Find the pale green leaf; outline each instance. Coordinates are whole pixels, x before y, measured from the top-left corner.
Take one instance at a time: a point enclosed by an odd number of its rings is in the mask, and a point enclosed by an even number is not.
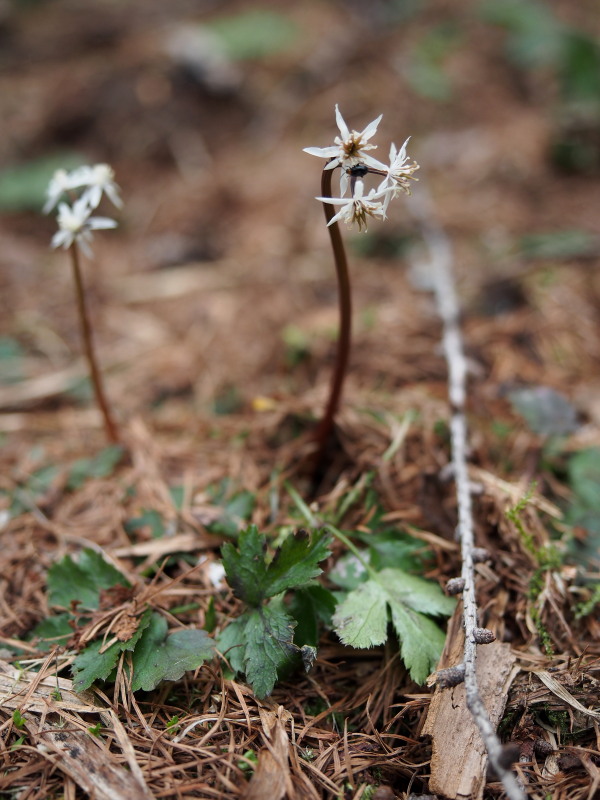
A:
[[[399,569],[382,569],[378,574],[380,583],[385,587],[391,602],[399,602],[417,611],[432,615],[449,615],[453,613],[456,603],[455,599],[445,595],[437,583],[410,574]]]
[[[387,624],[388,620],[387,607],[388,597],[383,586],[374,581],[369,580],[350,592],[346,598],[338,607],[333,617],[334,629],[343,643],[356,648],[367,648],[379,645],[385,642],[387,638]]]
[[[430,673],[436,669],[445,641],[445,635],[431,619],[399,603],[391,604],[392,621],[400,642],[400,649],[402,658],[413,680],[417,683],[422,684]]]

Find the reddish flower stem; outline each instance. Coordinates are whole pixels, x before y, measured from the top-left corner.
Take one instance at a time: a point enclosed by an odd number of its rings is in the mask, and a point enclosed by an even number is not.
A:
[[[324,414],[314,434],[317,444],[316,467],[317,471],[322,471],[333,429],[334,419],[338,410],[344,381],[347,371],[350,350],[352,309],[351,300],[351,287],[346,255],[338,223],[336,222],[328,228],[335,262],[339,291],[339,312],[340,318],[335,367],[332,379],[329,397]],[[331,197],[332,169],[324,169],[322,174],[321,191],[323,197]],[[324,212],[328,224],[336,212],[331,204],[323,203]]]
[[[92,383],[97,404],[101,412],[107,437],[110,442],[114,444],[120,443],[116,424],[113,419],[104,391],[100,371],[97,364],[93,343],[91,326],[87,309],[80,265],[79,254],[77,243],[73,242],[69,249],[71,254],[73,273],[76,289],[76,298],[85,353],[88,363]]]

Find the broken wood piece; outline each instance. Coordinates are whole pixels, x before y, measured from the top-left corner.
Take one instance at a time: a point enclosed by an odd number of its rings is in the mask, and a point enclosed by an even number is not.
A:
[[[431,777],[429,783],[429,792],[456,800],[482,800],[488,759],[485,747],[473,718],[467,707],[464,683],[452,688],[436,688],[422,733],[432,737]],[[477,671],[479,690],[492,725],[496,728],[503,714],[510,686],[519,671],[509,645],[496,641],[477,649]],[[463,656],[463,635],[457,625],[452,635],[448,634],[449,651],[441,666],[459,664]]]

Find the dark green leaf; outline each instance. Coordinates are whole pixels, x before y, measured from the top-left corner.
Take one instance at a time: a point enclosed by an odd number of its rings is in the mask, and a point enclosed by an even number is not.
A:
[[[303,529],[294,534],[288,536],[276,553],[267,571],[265,591],[264,597],[272,597],[294,587],[298,587],[307,583],[319,575],[322,571],[319,564],[328,557],[330,537],[323,531],[317,531],[310,535]]]
[[[39,638],[42,640],[48,640],[47,645],[63,644],[73,635],[73,629],[69,623],[72,618],[67,612],[62,614],[50,617],[39,622],[27,638]]]
[[[245,646],[244,659],[244,666],[247,680],[258,698],[262,699],[270,694],[279,676],[284,672],[293,668],[298,662],[299,649],[293,644],[295,621],[284,611],[281,603],[275,601],[251,612],[247,617],[244,633]]]
[[[151,609],[147,609],[141,617],[137,630],[130,639],[124,642],[115,642],[105,652],[99,653],[105,644],[102,639],[96,640],[86,647],[76,658],[72,667],[75,691],[82,691],[90,687],[95,681],[107,679],[116,666],[121,652],[126,651],[132,651],[140,641],[151,622],[154,615]]]
[[[78,601],[80,606],[87,609],[94,609],[98,607],[100,591],[119,584],[129,586],[128,582],[122,574],[110,564],[95,550],[87,549],[80,554],[79,563],[75,562],[70,556],[65,556],[61,561],[54,564],[49,569],[47,579],[50,606],[69,608],[72,602]]]
[[[196,629],[185,629],[177,631],[167,636],[167,623],[163,617],[155,613],[152,618],[133,654],[133,669],[132,690],[152,691],[162,680],[177,681],[186,671],[195,669],[214,656],[214,642],[205,631]]]
[[[223,654],[230,664],[235,673],[243,674],[244,672],[245,636],[244,638],[245,627],[249,617],[249,613],[245,613],[229,624],[217,637],[217,648]]]
[[[328,627],[331,627],[331,619],[337,604],[335,596],[321,585],[315,583],[300,588],[294,592],[288,607],[289,612],[297,622],[294,638],[296,645],[310,645],[316,648],[319,638],[319,622]]]
[[[267,566],[265,561],[266,539],[264,535],[260,535],[256,526],[252,525],[240,533],[237,548],[231,543],[225,543],[222,548],[222,557],[227,579],[236,596],[251,606],[258,606],[264,597],[264,589],[266,584]]]
[[[266,546],[266,537],[258,533],[256,526],[250,526],[247,530],[240,533],[237,550],[232,543],[227,543],[222,547],[223,562],[229,584],[237,596],[251,606],[258,606],[264,599],[309,582],[321,572],[319,562],[327,558],[329,538],[324,532],[316,532],[312,536],[302,531],[285,539],[282,546],[277,550],[271,563],[267,565],[265,556]]]

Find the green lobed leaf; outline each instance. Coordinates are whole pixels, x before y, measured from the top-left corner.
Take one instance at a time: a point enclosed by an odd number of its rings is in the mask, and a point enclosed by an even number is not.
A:
[[[244,655],[244,666],[247,679],[257,697],[262,700],[271,693],[278,678],[283,672],[297,665],[299,650],[293,643],[295,621],[283,608],[282,602],[274,601],[272,603],[254,610],[247,616],[244,633],[245,650]]]
[[[100,591],[119,584],[129,586],[128,581],[121,573],[104,559],[100,553],[91,549],[84,549],[80,555],[79,562],[75,562],[72,557],[67,555],[60,561],[52,565],[48,572],[47,581],[49,597],[48,601],[50,606],[69,608],[72,602],[78,602],[82,608],[94,609],[98,608]]]
[[[454,610],[455,600],[444,595],[438,585],[396,569],[389,568],[377,573],[377,579],[371,578],[354,589],[338,607],[333,618],[334,629],[343,643],[359,648],[378,646],[387,640],[388,606],[391,611],[392,621],[400,642],[402,657],[414,681],[421,683],[435,667],[441,654],[445,638],[443,633],[433,621],[420,612],[449,615]]]
[[[251,606],[258,606],[264,597],[264,588],[266,584],[267,565],[265,561],[266,539],[264,535],[260,535],[256,526],[251,524],[245,531],[240,532],[237,549],[232,543],[225,543],[222,548],[222,558],[228,582],[236,596]]]
[[[377,582],[370,580],[361,584],[347,595],[346,599],[338,606],[333,617],[334,629],[343,643],[356,648],[368,648],[382,644],[386,641],[388,620],[387,607],[388,598],[384,588]]]
[[[267,585],[265,589],[265,597],[272,597],[294,587],[300,586],[307,583],[322,572],[318,564],[329,556],[329,536],[323,531],[316,531],[311,535],[303,529],[295,534],[288,536],[277,551],[267,570]]]
[[[203,629],[182,629],[167,636],[167,622],[161,615],[154,613],[133,654],[133,669],[132,690],[152,691],[162,680],[176,681],[180,679],[186,671],[195,669],[214,656],[214,642]]]
[[[417,611],[436,616],[441,615],[448,616],[453,613],[456,603],[454,598],[446,596],[437,583],[410,574],[398,569],[387,568],[382,570],[378,573],[379,581],[385,588],[389,596],[394,602],[403,604]]]
[[[129,640],[122,642],[116,642],[101,654],[100,651],[105,644],[103,639],[95,640],[82,651],[76,658],[73,664],[72,669],[75,691],[82,691],[89,688],[95,681],[107,679],[116,666],[121,652],[134,650],[150,623],[154,613],[148,608],[142,615],[137,629]]]
[[[400,650],[402,658],[413,680],[418,684],[422,684],[430,673],[435,671],[444,646],[445,635],[439,627],[428,617],[398,603],[391,604],[392,621],[400,642]]]
[[[265,599],[309,582],[322,571],[318,564],[329,555],[329,537],[322,531],[310,535],[304,531],[289,536],[277,551],[270,564],[265,561],[266,537],[258,533],[256,526],[251,526],[240,534],[237,548],[231,543],[224,544],[222,550],[223,561],[228,581],[237,597],[245,601],[248,605],[256,607]]]

